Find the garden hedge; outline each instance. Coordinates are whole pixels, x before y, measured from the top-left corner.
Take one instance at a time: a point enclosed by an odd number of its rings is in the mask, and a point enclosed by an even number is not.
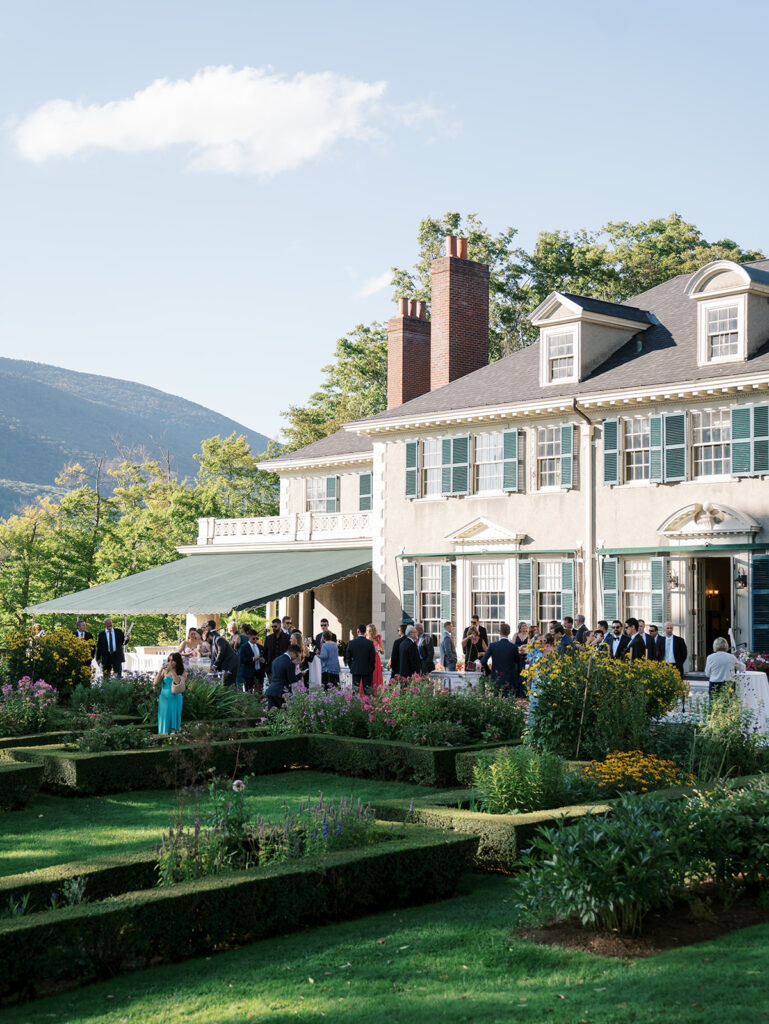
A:
[[[72,730],[58,730],[58,731],[38,733],[16,736],[8,736],[0,738],[0,750],[18,747],[26,747],[42,745],[49,745],[60,744],[68,742],[73,738],[74,734]]]
[[[5,811],[16,809],[25,806],[39,790],[43,779],[43,765],[3,763],[0,766],[0,810]]]
[[[248,942],[310,926],[447,897],[454,892],[459,878],[472,858],[477,841],[474,836],[449,834],[408,825],[405,835],[363,849],[333,853],[308,863],[290,862],[128,894],[99,903],[37,913],[0,922],[0,995],[9,998],[32,998],[39,990],[62,980],[81,982],[154,963],[180,960],[219,948],[225,944]]]

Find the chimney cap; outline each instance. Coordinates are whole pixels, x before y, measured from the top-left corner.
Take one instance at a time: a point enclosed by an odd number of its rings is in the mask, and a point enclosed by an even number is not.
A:
[[[446,255],[464,259],[468,259],[468,240],[466,237],[451,235],[446,236]]]

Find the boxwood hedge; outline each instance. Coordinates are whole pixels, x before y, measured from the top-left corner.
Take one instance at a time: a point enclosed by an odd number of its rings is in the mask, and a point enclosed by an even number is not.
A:
[[[43,770],[42,765],[3,763],[0,766],[0,810],[6,811],[16,809],[26,805],[33,796],[39,791],[43,776]]]

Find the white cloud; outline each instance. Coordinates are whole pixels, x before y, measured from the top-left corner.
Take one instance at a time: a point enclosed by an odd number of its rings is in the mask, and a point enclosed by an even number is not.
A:
[[[366,298],[370,297],[389,286],[391,282],[393,274],[391,268],[366,280],[356,294],[356,297],[362,298]]]
[[[301,73],[289,78],[266,69],[219,66],[201,69],[189,80],[158,79],[129,98],[98,105],[59,99],[46,102],[12,128],[19,154],[36,163],[100,148],[129,153],[156,151],[179,145],[188,147],[188,165],[198,170],[271,175],[298,167],[344,139],[369,140],[379,135],[378,122],[394,113],[383,109],[381,102],[387,83],[358,81],[332,72]],[[401,123],[418,123],[429,110],[412,107],[396,113]]]

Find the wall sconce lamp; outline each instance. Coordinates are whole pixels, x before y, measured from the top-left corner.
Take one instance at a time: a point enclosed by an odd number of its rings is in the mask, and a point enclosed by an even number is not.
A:
[[[735,578],[735,582],[737,590],[743,590],[747,589],[748,583],[747,574],[745,570],[741,568],[738,572]]]

